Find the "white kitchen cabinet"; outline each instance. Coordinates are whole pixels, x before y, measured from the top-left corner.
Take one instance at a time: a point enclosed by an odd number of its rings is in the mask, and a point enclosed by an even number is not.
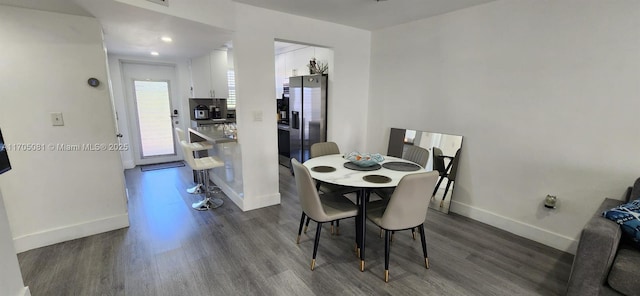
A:
[[[197,58],[193,58],[191,61],[191,65],[193,93],[193,97],[198,98],[204,98],[211,97],[211,73],[210,58],[208,54]]]
[[[229,94],[228,87],[228,78],[227,74],[228,70],[228,65],[227,52],[220,50],[213,50],[210,55],[211,67],[211,89],[214,93],[213,97],[218,98],[228,98]]]
[[[195,98],[206,98],[210,97],[221,98],[228,98],[228,79],[227,74],[228,68],[226,51],[218,50],[213,50],[212,52],[206,55],[192,59],[191,69],[192,73],[193,93]]]
[[[301,48],[281,53],[275,56],[275,63],[276,85],[275,90],[276,98],[280,98],[282,95],[283,82],[288,82],[289,77],[293,76],[310,75],[309,70],[307,66],[310,60],[314,57],[318,60],[328,64],[330,68],[333,66],[333,49],[325,48],[308,46],[308,47]]]

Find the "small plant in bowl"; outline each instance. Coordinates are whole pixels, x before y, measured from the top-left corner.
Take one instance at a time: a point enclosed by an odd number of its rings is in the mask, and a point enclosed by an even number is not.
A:
[[[372,154],[356,152],[354,151],[344,156],[344,158],[357,165],[363,167],[369,167],[377,164],[384,161],[384,157],[377,153]]]

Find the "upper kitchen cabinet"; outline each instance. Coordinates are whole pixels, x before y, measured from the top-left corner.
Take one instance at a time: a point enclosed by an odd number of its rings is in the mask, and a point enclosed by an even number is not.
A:
[[[328,63],[330,72],[332,70],[333,62],[333,50],[329,48],[317,47],[305,45],[281,42],[276,42],[275,49],[276,54],[275,59],[275,72],[276,76],[275,87],[275,94],[276,98],[281,98],[283,93],[283,83],[288,82],[288,78],[293,76],[310,75],[309,69],[307,66],[312,58],[316,57],[316,60]]]
[[[197,98],[228,98],[228,93],[229,95],[227,73],[228,69],[227,56],[227,52],[222,50],[213,50],[211,53],[197,58],[193,58],[191,67],[193,88],[193,96]]]

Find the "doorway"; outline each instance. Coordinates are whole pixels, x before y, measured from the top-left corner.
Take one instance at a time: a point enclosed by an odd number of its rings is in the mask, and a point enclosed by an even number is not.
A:
[[[178,97],[173,86],[177,83],[176,69],[174,65],[160,64],[151,64],[128,62],[122,62],[124,85],[129,117],[133,139],[132,144],[135,165],[144,165],[176,161],[180,160],[176,145],[173,122],[178,113],[175,107],[179,106]]]

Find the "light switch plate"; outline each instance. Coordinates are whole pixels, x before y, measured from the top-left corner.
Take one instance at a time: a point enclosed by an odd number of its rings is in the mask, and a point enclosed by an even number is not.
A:
[[[253,118],[255,122],[259,122],[263,120],[263,115],[262,111],[254,111],[253,114]]]
[[[53,126],[64,126],[63,116],[62,113],[58,112],[54,113],[51,113],[51,121]]]

